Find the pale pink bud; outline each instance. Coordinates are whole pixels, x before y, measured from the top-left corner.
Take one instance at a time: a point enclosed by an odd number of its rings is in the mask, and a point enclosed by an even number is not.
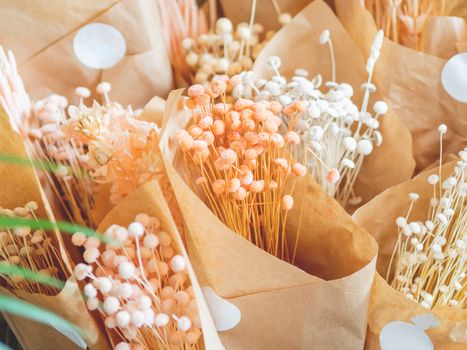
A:
[[[297,163],[294,164],[292,168],[293,173],[298,176],[303,176],[305,175],[307,170],[305,166],[302,164],[297,162]]]
[[[188,89],[188,96],[191,97],[196,97],[200,95],[204,94],[205,90],[203,86],[199,84],[197,84],[190,86]]]
[[[296,145],[300,143],[300,139],[299,135],[295,132],[294,131],[291,131],[287,132],[284,138],[285,142],[288,144],[292,144]]]
[[[225,132],[225,123],[221,120],[217,120],[213,122],[212,130],[213,134],[217,136],[223,135]]]
[[[214,193],[218,195],[219,195],[225,192],[226,183],[225,180],[221,179],[216,179],[212,184],[212,188]]]
[[[253,192],[257,193],[263,191],[265,184],[264,180],[259,180],[257,181],[253,181],[250,186],[250,190]]]
[[[245,188],[241,187],[240,186],[236,192],[235,191],[234,197],[236,200],[241,201],[245,199],[248,195],[248,193]]]
[[[289,195],[286,195],[282,197],[282,209],[287,210],[289,210],[293,208],[294,202],[293,197]]]
[[[340,179],[340,175],[338,170],[336,168],[332,168],[326,175],[326,181],[330,184],[334,184]]]
[[[241,184],[240,180],[238,178],[234,178],[230,180],[228,186],[229,192],[233,193],[237,191],[240,188]]]

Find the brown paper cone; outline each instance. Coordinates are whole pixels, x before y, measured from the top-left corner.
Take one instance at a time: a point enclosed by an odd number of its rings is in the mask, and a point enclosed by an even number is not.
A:
[[[293,16],[294,16],[314,0],[259,0],[257,3],[255,22],[263,25],[266,30],[279,30],[281,26],[278,20],[278,15],[273,3],[275,1],[280,9],[281,13],[288,13]],[[251,14],[252,2],[251,0],[242,0],[238,1],[220,0],[221,6],[224,16],[232,20],[236,24],[241,22],[245,22],[249,23]],[[324,0],[328,5],[332,7],[335,0]]]
[[[331,66],[328,48],[319,44],[319,36],[324,29],[330,30],[335,53],[336,63],[337,81],[349,83],[354,88],[356,103],[360,103],[362,98],[360,86],[367,78],[365,67],[365,62],[359,50],[328,6],[323,1],[317,0],[309,5],[301,12],[265,46],[255,63],[253,69],[256,76],[269,77],[271,73],[268,68],[267,60],[272,55],[280,56],[282,63],[280,70],[283,75],[290,77],[296,68],[303,68],[308,70],[311,77],[321,73],[325,81],[330,78]],[[383,136],[383,142],[381,146],[375,148],[372,154],[366,157],[354,187],[357,196],[361,196],[364,203],[385,189],[408,179],[412,176],[415,165],[412,155],[411,137],[409,132],[390,107],[387,114],[381,119],[380,130]],[[386,96],[377,91],[370,99],[370,105]],[[381,62],[377,61],[376,66],[380,66]],[[369,41],[368,48],[372,45]]]
[[[412,317],[432,312],[440,323],[438,327],[430,328],[427,332],[436,349],[464,349],[467,341],[467,310],[461,310],[444,307],[436,308],[430,311],[396,291],[379,275],[377,275],[372,292],[369,314],[367,340],[365,349],[380,349],[379,342],[379,336],[383,327],[391,321],[405,321],[409,322]],[[406,213],[409,205],[408,194],[415,191],[421,197],[414,205],[411,216],[415,220],[426,220],[429,200],[432,196],[432,186],[427,183],[428,176],[432,174],[438,174],[438,168],[433,168],[422,173],[413,179],[385,191],[355,212],[353,216],[355,221],[370,232],[379,244],[379,248],[377,268],[378,273],[385,277],[388,268],[389,262],[397,237],[396,218]],[[452,171],[456,161],[442,165],[443,178],[447,177]]]
[[[226,349],[358,349],[363,347],[366,327],[367,304],[375,266],[376,245],[367,233],[355,224],[337,202],[325,195],[321,188],[308,177],[298,184],[297,193],[303,193],[303,203],[297,198],[296,207],[289,213],[287,230],[294,241],[302,204],[304,211],[296,262],[299,268],[278,259],[255,246],[235,233],[220,222],[217,218],[187,185],[175,168],[173,162],[176,149],[174,134],[187,123],[190,115],[183,110],[179,110],[181,90],[171,93],[167,102],[161,148],[166,164],[166,170],[187,227],[187,248],[194,268],[201,284],[213,288],[216,293],[239,307],[242,314],[240,325],[219,334]]]
[[[446,60],[407,48],[385,39],[382,48],[380,56],[375,68],[374,80],[382,95],[412,133],[413,143],[413,149],[418,171],[424,169],[439,157],[439,134],[437,128],[442,122],[448,126],[448,133],[446,134],[445,151],[455,153],[467,143],[467,118],[461,116],[467,115],[467,104],[456,101],[447,94],[441,83],[441,72],[445,64]],[[368,55],[376,31],[376,27],[370,13],[361,7],[358,0],[335,0],[338,16],[344,26],[363,54]]]
[[[165,96],[173,86],[170,63],[163,39],[156,2],[145,0],[125,0],[83,1],[78,4],[73,1],[49,1],[39,0],[31,3],[25,8],[24,4],[13,2],[2,4],[2,11],[0,15],[0,41],[6,49],[11,49],[17,56],[19,68],[28,91],[33,99],[43,98],[52,93],[62,94],[71,101],[75,101],[74,90],[77,86],[85,86],[93,89],[101,80],[112,83],[112,98],[124,105],[132,104],[134,108],[142,106],[155,94]],[[121,61],[109,69],[102,71],[86,67],[79,62],[73,51],[73,40],[76,33],[83,25],[97,22],[112,25],[122,33],[126,42],[126,54]]]
[[[56,296],[48,296],[36,294],[29,294],[18,291],[14,292],[20,298],[51,310],[61,315],[71,322],[82,328],[85,333],[85,339],[90,349],[107,349],[108,345],[100,333],[98,326],[87,311],[86,307],[73,278],[70,278],[62,291]],[[2,181],[2,187],[0,191],[0,206],[4,208],[13,208],[24,205],[29,201],[33,200],[37,202],[39,207],[36,213],[38,217],[53,220],[49,207],[40,187],[35,171],[32,166],[24,165],[17,165],[0,162],[0,177]],[[65,349],[72,343],[64,336],[59,334],[53,328],[17,317],[7,315],[7,321],[12,323],[12,328],[20,342],[26,350],[47,349]],[[0,107],[0,127],[2,134],[0,141],[0,153],[25,159],[27,156],[22,139],[11,127],[7,116]],[[60,252],[62,259],[67,270],[65,273],[71,274],[71,265],[60,233],[54,232],[51,236],[55,245]],[[1,292],[7,291],[2,287]]]
[[[467,39],[467,28],[465,20],[459,17],[439,16],[433,16],[428,19],[423,32],[423,36],[422,51],[428,54],[439,57],[444,59],[448,59],[455,55],[457,52],[456,44],[466,39]]]
[[[172,237],[178,243],[178,252],[182,254],[187,262],[189,275],[196,298],[203,331],[204,345],[207,350],[221,350],[222,346],[216,332],[205,301],[195,274],[181,238],[160,188],[156,181],[152,181],[137,189],[109,212],[98,228],[98,232],[104,232],[110,225],[115,224],[126,226],[132,222],[138,213],[143,213],[157,217],[160,221],[162,226]]]
[[[100,330],[93,324],[90,325],[90,317],[86,309],[82,299],[80,289],[76,282],[71,279],[66,282],[64,287],[58,295],[54,296],[49,296],[38,294],[31,294],[20,291],[13,293],[0,286],[0,293],[11,296],[15,296],[25,301],[48,310],[66,319],[75,325],[79,329],[83,331],[82,337],[86,342],[90,349],[100,350],[101,349],[109,349],[109,346],[104,338],[99,334]],[[4,314],[10,327],[17,337],[24,349],[45,350],[79,349],[81,348],[53,327],[15,316]]]

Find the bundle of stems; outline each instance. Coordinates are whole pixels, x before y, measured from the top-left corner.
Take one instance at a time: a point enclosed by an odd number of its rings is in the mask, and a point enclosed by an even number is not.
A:
[[[467,5],[465,1],[461,0],[361,0],[362,5],[371,13],[376,23],[377,27],[384,30],[387,37],[397,43],[419,50],[425,25],[429,16],[455,16],[467,18]]]
[[[408,222],[414,206],[419,197],[416,192],[409,195],[410,204],[406,217],[399,217],[396,221],[398,228],[398,237],[388,270],[386,278],[392,287],[429,309],[439,305],[464,309],[466,302],[467,280],[466,276],[467,262],[467,182],[466,178],[467,160],[467,148],[459,153],[461,158],[457,163],[452,174],[443,181],[441,171],[441,160],[439,175],[431,174],[426,181],[433,186],[433,196],[430,200],[430,205],[425,222],[416,221]],[[445,126],[441,126],[441,131],[445,130]]]
[[[179,132],[178,139],[180,149],[189,179],[194,179],[192,186],[195,190],[199,189],[205,201],[220,220],[237,233],[271,254],[288,261],[294,261],[294,251],[287,245],[286,234],[286,223],[288,211],[293,207],[294,201],[292,195],[298,176],[304,176],[307,170],[302,163],[294,161],[291,152],[291,146],[300,143],[300,137],[291,129],[284,137],[278,133],[282,121],[279,116],[282,110],[280,103],[264,101],[260,102],[244,99],[234,99],[231,104],[226,102],[226,90],[239,83],[238,76],[230,79],[226,76],[216,76],[208,88],[198,85],[191,86],[188,90],[189,99],[185,103],[192,112],[192,118],[186,129]],[[292,129],[298,113],[303,112],[303,104],[298,101],[283,111],[290,117],[289,124]]]
[[[56,280],[68,277],[67,270],[58,250],[55,246],[52,238],[49,233],[42,229],[32,230],[30,226],[8,228],[0,232],[0,264],[5,264],[8,266],[26,269],[33,272],[39,277],[50,277]],[[16,291],[24,291],[28,293],[35,293],[52,296],[57,295],[60,291],[60,287],[49,284],[42,283],[40,278],[25,278],[18,274],[0,274],[0,281],[4,282],[5,286],[14,293]],[[0,208],[0,216],[15,217],[34,220],[37,222],[35,211],[38,207],[36,202],[30,201],[25,206],[12,209]]]
[[[26,149],[31,159],[40,160],[39,166],[43,171],[39,174],[46,182],[48,188],[68,219],[75,223],[91,227],[95,227],[90,210],[93,206],[92,186],[90,177],[84,166],[83,158],[84,150],[82,143],[77,140],[70,139],[60,131],[60,124],[66,121],[66,115],[65,110],[68,105],[68,101],[63,96],[53,95],[32,104],[24,88],[23,82],[17,71],[14,56],[9,50],[7,56],[0,46],[0,103],[9,116],[12,127],[23,136]],[[54,172],[47,171],[52,168],[56,171]]]
[[[374,66],[378,58],[383,38],[382,30],[376,35],[366,67],[368,79],[362,86],[364,97],[361,107],[357,107],[352,100],[353,94],[353,87],[346,83],[337,83],[334,53],[330,31],[324,30],[320,37],[320,44],[328,44],[331,60],[331,80],[324,85],[329,89],[325,92],[320,89],[322,81],[321,74],[310,80],[305,69],[297,69],[290,82],[280,74],[281,59],[275,56],[270,57],[268,63],[274,75],[270,80],[263,79],[253,80],[250,72],[241,73],[242,83],[237,85],[233,93],[236,97],[246,96],[254,98],[258,101],[276,101],[286,107],[298,101],[304,101],[306,108],[298,117],[294,129],[300,136],[302,142],[294,148],[294,155],[298,158],[308,155],[307,167],[314,178],[330,196],[336,198],[345,208],[348,204],[357,205],[362,199],[355,195],[353,188],[365,158],[373,152],[374,145],[380,146],[383,140],[379,127],[379,119],[389,110],[385,101],[378,101],[373,105],[374,115],[368,111],[369,95],[377,89],[371,82]],[[284,125],[288,125],[288,117],[283,115]],[[287,132],[289,128],[283,128],[282,132]]]
[[[209,2],[210,16],[210,30],[205,25],[205,20],[200,11],[196,11],[196,6],[192,0],[175,2],[158,1],[161,9],[161,17],[166,31],[165,35],[167,44],[170,49],[172,64],[176,73],[189,83],[197,83],[207,85],[210,79],[217,74],[225,74],[232,76],[252,67],[254,61],[262,49],[275,33],[274,31],[264,32],[262,25],[254,22],[256,11],[257,1],[253,0],[251,14],[249,23],[239,23],[235,29],[230,19],[223,17],[217,19],[215,1]],[[290,22],[291,16],[287,13],[280,13],[280,9],[276,1],[272,1],[278,14],[279,21],[283,26]]]
[[[92,237],[88,238],[78,231],[72,237],[72,242],[76,245],[85,248],[83,258],[86,263],[78,264],[75,268],[74,275],[78,280],[86,282],[83,289],[87,299],[87,306],[90,311],[96,310],[101,316],[107,329],[114,335],[117,350],[154,349],[194,349],[200,349],[199,341],[201,334],[201,327],[196,302],[188,275],[184,258],[178,254],[175,242],[168,232],[164,231],[158,218],[142,213],[136,216],[134,221],[127,227],[112,225],[103,233],[110,241],[105,245]]]

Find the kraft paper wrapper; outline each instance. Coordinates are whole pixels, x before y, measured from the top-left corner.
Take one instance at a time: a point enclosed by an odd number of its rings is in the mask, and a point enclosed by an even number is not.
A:
[[[360,107],[362,97],[361,84],[367,80],[367,74],[365,70],[365,62],[359,50],[332,11],[323,1],[317,0],[309,5],[301,12],[266,45],[255,62],[253,70],[257,77],[269,77],[273,74],[268,67],[267,60],[272,55],[280,56],[282,63],[280,72],[287,77],[292,76],[295,69],[300,68],[307,69],[311,77],[321,73],[324,82],[331,79],[331,67],[329,49],[325,46],[319,44],[319,36],[324,29],[330,30],[335,53],[337,81],[349,83],[354,89],[354,103]],[[380,131],[383,136],[383,142],[381,146],[375,147],[372,153],[366,157],[354,187],[356,195],[362,197],[364,203],[385,189],[411,178],[415,165],[412,155],[411,136],[409,131],[397,116],[391,107],[387,114],[380,119]],[[369,110],[376,100],[381,100],[386,96],[376,91],[370,98]],[[381,64],[377,61],[376,66]]]
[[[444,145],[446,152],[457,153],[467,142],[467,104],[456,101],[447,94],[441,83],[441,72],[447,61],[443,59],[399,45],[387,39],[384,39],[380,56],[375,67],[374,81],[390,106],[407,126],[412,133],[413,143],[413,149],[418,171],[424,169],[439,157],[439,134],[437,129],[440,123],[445,123],[448,127]],[[369,12],[361,7],[358,0],[335,0],[337,13],[340,20],[361,51],[365,55],[369,54],[372,41],[376,33],[376,26]]]
[[[34,99],[44,98],[51,93],[57,93],[65,96],[71,101],[77,101],[73,90],[78,86],[88,86],[93,92],[96,85],[102,81],[112,82],[111,98],[124,105],[131,104],[135,107],[141,107],[155,94],[163,96],[167,95],[173,84],[170,62],[163,38],[156,1],[147,0],[106,0],[102,1],[86,0],[77,2],[70,0],[39,0],[30,2],[25,6],[24,2],[10,1],[2,1],[0,17],[0,41],[6,49],[10,49],[16,54],[20,72],[30,95]],[[119,30],[125,38],[127,50],[125,55],[119,63],[105,71],[88,68],[81,64],[76,57],[73,50],[73,40],[76,33],[83,25],[96,22],[105,23],[113,26]]]
[[[303,203],[296,197],[296,205],[287,218],[290,239],[294,240],[301,206],[305,209],[296,261],[299,268],[280,260],[255,246],[225,226],[187,185],[173,165],[176,145],[174,136],[189,120],[190,113],[180,108],[181,89],[170,94],[167,104],[161,144],[161,149],[165,158],[167,172],[187,227],[187,248],[194,268],[201,284],[210,286],[221,296],[236,305],[241,311],[241,321],[234,329],[219,333],[222,343],[228,349],[361,349],[364,343],[369,293],[373,279],[375,266],[376,245],[367,232],[356,225],[340,205],[324,193],[319,186],[308,177],[299,182],[296,193],[303,193]]]
[[[251,14],[252,4],[252,0],[240,0],[236,1],[224,0],[220,0],[223,15],[231,20],[236,24],[241,22],[245,22],[249,23]],[[274,7],[272,0],[258,0],[256,10],[255,23],[258,23],[264,26],[265,30],[278,30],[281,26],[278,20],[278,15]],[[277,3],[282,13],[288,13],[293,16],[300,12],[304,8],[314,0],[275,0]],[[334,0],[325,0],[329,6],[333,6]]]
[[[73,278],[70,278],[61,292],[55,296],[48,296],[37,294],[30,294],[20,291],[14,291],[14,294],[24,300],[28,301],[57,313],[79,327],[84,331],[84,337],[90,349],[108,349],[108,346],[97,325],[88,312],[77,285]],[[39,207],[36,213],[38,217],[54,219],[39,183],[35,172],[32,166],[17,165],[0,162],[0,178],[2,182],[0,194],[0,206],[4,208],[13,208],[24,205],[29,201],[33,200],[37,202]],[[58,349],[78,349],[72,342],[52,328],[23,318],[5,314],[6,319],[25,350]],[[11,127],[6,113],[0,107],[0,130],[2,130],[2,136],[0,140],[0,153],[25,158],[27,156],[22,139]],[[51,236],[55,245],[58,249],[68,273],[71,273],[71,264],[60,233],[56,232]],[[0,293],[12,296],[11,292],[0,286]]]
[[[448,59],[455,55],[458,51],[456,45],[457,43],[467,39],[467,28],[465,20],[459,17],[441,16],[430,16],[428,19],[423,32],[423,36],[422,51],[431,55],[439,57],[444,59]]]
[[[461,310],[445,307],[440,307],[430,311],[393,289],[381,276],[386,276],[390,258],[397,239],[397,228],[395,222],[397,217],[404,216],[407,212],[409,205],[408,195],[412,192],[418,193],[420,198],[414,205],[410,218],[414,221],[420,220],[425,221],[427,217],[427,213],[429,206],[429,201],[432,196],[432,186],[427,183],[427,179],[430,174],[438,174],[438,167],[425,171],[415,178],[385,191],[364,206],[358,209],[353,216],[356,222],[370,232],[379,244],[379,250],[377,268],[378,273],[373,287],[370,305],[366,349],[379,349],[379,336],[382,329],[386,324],[392,321],[405,321],[409,322],[412,317],[432,312],[440,323],[438,327],[426,330],[436,349],[464,349],[467,341],[467,310]],[[452,172],[456,161],[442,165],[442,178],[447,178]]]
[[[126,226],[132,222],[138,213],[143,213],[157,217],[160,221],[162,226],[172,237],[178,246],[178,252],[183,255],[187,263],[188,272],[196,298],[203,331],[204,345],[207,350],[218,350],[223,349],[219,339],[205,301],[201,291],[200,286],[194,271],[180,235],[172,218],[171,213],[160,188],[157,181],[152,181],[140,187],[112,209],[99,226],[98,231],[103,233],[111,224],[116,224]]]

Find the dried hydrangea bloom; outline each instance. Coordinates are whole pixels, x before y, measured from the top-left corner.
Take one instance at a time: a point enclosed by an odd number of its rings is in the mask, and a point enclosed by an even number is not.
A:
[[[158,218],[142,213],[136,216],[135,221],[126,227],[111,225],[104,234],[109,240],[107,244],[89,238],[78,232],[74,234],[72,240],[75,245],[84,248],[83,257],[85,263],[78,264],[75,268],[74,275],[80,281],[86,282],[83,288],[88,309],[92,311],[96,310],[103,318],[106,328],[115,333],[120,339],[116,349],[196,349],[201,335],[201,325],[198,313],[197,305],[187,272],[185,259],[177,253],[177,246],[169,233],[165,231]]]
[[[178,145],[194,184],[213,211],[223,222],[237,233],[270,253],[286,260],[293,260],[293,254],[285,242],[285,222],[288,212],[294,205],[292,194],[298,176],[304,176],[303,164],[295,162],[290,152],[292,146],[300,142],[299,136],[292,130],[284,137],[278,132],[283,123],[279,115],[283,109],[278,102],[263,101],[259,102],[241,98],[226,102],[226,90],[234,88],[236,81],[225,76],[216,76],[206,88],[199,84],[189,87],[186,105],[192,112],[191,122],[177,134]],[[298,102],[285,110],[292,128],[303,106]],[[286,183],[292,184],[290,188],[286,189]]]
[[[115,205],[140,185],[154,179],[158,179],[162,175],[161,160],[153,155],[157,150],[157,138],[159,130],[155,123],[148,122],[138,119],[139,111],[133,111],[130,107],[124,108],[119,104],[110,100],[108,95],[111,85],[105,82],[98,85],[97,90],[104,96],[105,104],[101,105],[94,101],[90,108],[82,103],[78,106],[70,106],[68,110],[69,118],[61,125],[61,129],[70,139],[79,140],[85,145],[86,149],[83,158],[90,173],[93,182],[100,184],[105,183],[111,183],[111,202]]]

